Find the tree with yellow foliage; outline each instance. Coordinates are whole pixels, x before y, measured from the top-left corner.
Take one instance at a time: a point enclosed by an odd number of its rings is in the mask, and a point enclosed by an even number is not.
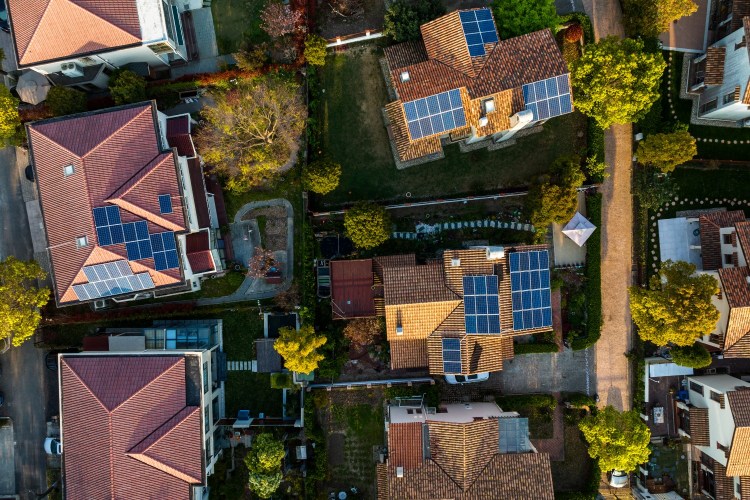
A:
[[[37,288],[35,281],[46,278],[46,274],[36,261],[25,262],[10,256],[0,263],[0,317],[3,327],[0,336],[5,345],[0,352],[8,350],[12,346],[17,347],[21,345],[33,335],[42,318],[39,309],[48,303],[50,295],[50,290],[46,288]]]
[[[317,335],[312,325],[303,325],[298,331],[291,327],[284,327],[279,330],[279,337],[274,344],[274,348],[284,359],[285,366],[288,370],[299,373],[308,374],[317,369],[319,363],[325,357],[316,350],[325,344],[327,340],[325,336]]]

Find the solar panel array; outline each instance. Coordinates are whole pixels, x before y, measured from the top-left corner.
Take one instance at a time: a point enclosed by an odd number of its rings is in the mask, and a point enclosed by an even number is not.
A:
[[[483,275],[481,276],[463,276],[463,284],[465,325],[467,334],[497,334],[501,333],[500,324],[498,290],[498,277],[494,275]]]
[[[525,330],[552,326],[552,318],[549,263],[549,255],[547,250],[536,250],[538,251],[515,252],[511,253],[509,259],[511,280],[513,326],[514,330]]]
[[[531,450],[529,438],[528,418],[498,418],[499,428],[499,449],[500,453],[524,453]]]
[[[146,221],[122,223],[119,207],[115,206],[93,208],[93,213],[99,245],[104,246],[125,243],[128,261],[135,261],[154,257],[155,269],[159,271],[180,267],[174,231],[150,234]],[[167,208],[172,211],[171,199],[169,195],[160,195],[159,201],[162,211]]]
[[[466,126],[466,120],[459,90],[456,89],[405,103],[403,107],[406,118],[410,135],[413,141],[414,140]]]
[[[459,12],[461,22],[470,56],[474,57],[479,56],[484,56],[486,53],[484,44],[498,42],[498,37],[495,25],[490,10],[485,8],[475,10]]]
[[[133,274],[129,264],[124,260],[84,267],[83,271],[90,282],[72,286],[79,300],[90,300],[154,288],[154,284],[148,272]]]
[[[165,214],[169,214],[173,212],[171,196],[172,195],[167,194],[163,195],[159,195],[158,199],[160,208],[160,213]]]
[[[534,121],[547,119],[553,117],[572,112],[572,101],[570,93],[569,79],[567,74],[523,85],[523,95],[525,104],[525,108],[532,111],[534,117]]]
[[[442,343],[443,359],[444,373],[461,373],[462,370],[461,365],[461,361],[460,340],[456,338],[443,338]]]

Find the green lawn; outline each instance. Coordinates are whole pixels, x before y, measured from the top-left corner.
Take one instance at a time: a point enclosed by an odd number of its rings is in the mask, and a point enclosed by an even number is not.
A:
[[[750,200],[747,189],[750,184],[750,170],[741,168],[723,167],[717,170],[698,168],[687,165],[678,168],[673,172],[672,177],[677,188],[677,194],[681,200],[686,198],[689,200],[709,198],[709,202],[691,205],[678,202],[662,211],[662,218],[672,217],[676,211],[702,208],[725,207],[729,210],[736,209],[745,209],[746,213],[750,213],[747,205],[740,205],[733,207],[729,203],[724,203],[723,199]],[[713,199],[717,199],[718,203],[713,203]]]
[[[270,374],[256,373],[248,371],[228,371],[225,384],[226,404],[226,416],[231,417],[236,416],[238,411],[244,409],[250,410],[251,416],[256,416],[260,411],[270,417],[282,417],[282,390],[270,388]]]
[[[388,100],[384,80],[378,60],[383,55],[375,46],[366,46],[329,57],[321,75],[322,101],[318,110],[318,118],[323,128],[322,149],[343,167],[340,187],[322,199],[325,205],[338,205],[361,199],[406,201],[405,193],[410,192],[413,199],[472,193],[492,192],[500,189],[526,185],[535,175],[545,171],[556,157],[585,150],[585,134],[577,135],[586,129],[585,117],[577,113],[550,120],[542,133],[519,139],[518,145],[492,152],[483,149],[465,154],[461,154],[457,144],[445,148],[445,159],[398,171],[395,167],[382,117],[382,109]]]
[[[529,395],[505,396],[496,398],[497,405],[504,411],[517,411],[521,416],[529,419],[529,437],[535,439],[548,439],[553,437],[553,424],[552,420],[556,403],[553,396],[541,394],[533,394]]]
[[[267,34],[260,28],[261,22],[259,15],[266,2],[262,0],[213,0],[211,6],[218,47],[220,54],[229,54],[237,51],[245,41],[251,44],[257,44],[268,40]]]

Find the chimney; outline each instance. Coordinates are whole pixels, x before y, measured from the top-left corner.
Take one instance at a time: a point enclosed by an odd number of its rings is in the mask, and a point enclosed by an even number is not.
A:
[[[454,267],[459,267],[461,264],[460,258],[452,258],[451,261],[451,266]]]
[[[397,325],[396,328],[396,334],[399,335],[403,335],[403,327],[401,325]]]

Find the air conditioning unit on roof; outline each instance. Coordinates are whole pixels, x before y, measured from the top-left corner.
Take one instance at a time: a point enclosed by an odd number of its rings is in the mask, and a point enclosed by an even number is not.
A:
[[[76,63],[70,63],[63,63],[61,66],[61,71],[64,75],[72,78],[81,77],[85,74],[83,72]]]

